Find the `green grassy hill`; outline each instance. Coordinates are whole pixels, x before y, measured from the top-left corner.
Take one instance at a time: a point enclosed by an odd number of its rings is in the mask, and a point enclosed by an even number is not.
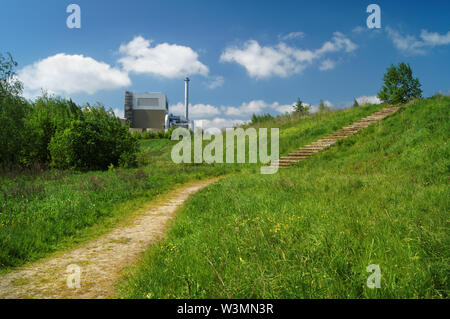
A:
[[[140,140],[140,152],[138,156],[139,167],[132,169],[119,168],[108,171],[96,171],[84,173],[66,170],[32,171],[25,173],[0,172],[0,270],[18,266],[45,256],[55,251],[68,248],[106,232],[113,227],[121,220],[131,214],[148,201],[176,186],[197,179],[202,179],[242,171],[259,172],[258,165],[252,164],[174,164],[170,156],[172,146],[177,142],[166,139]],[[356,120],[370,114],[382,106],[371,105],[342,111],[323,113],[297,119],[290,116],[283,116],[270,123],[262,123],[266,127],[274,126],[281,128],[280,139],[280,153],[286,153],[301,144],[306,143]]]
[[[439,96],[414,102],[392,116],[341,142],[324,152],[274,175],[261,175],[256,172],[246,171],[229,177],[194,195],[178,215],[165,240],[151,246],[142,261],[122,282],[120,296],[127,298],[389,298],[448,298],[449,286],[449,231],[448,227],[449,199],[449,125],[450,97]],[[309,119],[284,127],[281,140],[281,154],[307,143],[319,135],[324,135],[332,129],[326,115],[315,115],[325,117],[308,128]],[[366,281],[369,274],[365,268],[371,264],[379,265],[382,277],[380,289],[367,289]],[[345,111],[349,117],[336,124],[336,129],[345,125],[355,111],[362,117],[368,108]],[[336,121],[341,113],[332,113]],[[370,106],[372,112],[381,106]]]

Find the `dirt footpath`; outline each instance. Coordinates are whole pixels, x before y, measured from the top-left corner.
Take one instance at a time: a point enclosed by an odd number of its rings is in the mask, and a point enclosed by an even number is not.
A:
[[[0,298],[111,298],[115,296],[114,283],[119,277],[122,269],[127,266],[132,265],[149,244],[161,238],[165,231],[168,221],[173,218],[176,211],[187,199],[190,195],[220,179],[215,178],[207,180],[194,182],[172,191],[151,203],[149,210],[133,219],[128,225],[117,228],[107,234],[80,247],[50,259],[36,262],[28,266],[19,268],[0,277]],[[76,288],[78,281],[80,288]],[[74,288],[68,288],[68,284]]]

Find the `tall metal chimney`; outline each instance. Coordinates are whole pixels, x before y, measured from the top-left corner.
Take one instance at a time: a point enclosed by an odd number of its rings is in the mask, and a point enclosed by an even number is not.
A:
[[[187,76],[185,79],[185,118],[187,122],[188,120],[188,106],[189,100],[188,102],[189,96],[189,82],[190,80]]]

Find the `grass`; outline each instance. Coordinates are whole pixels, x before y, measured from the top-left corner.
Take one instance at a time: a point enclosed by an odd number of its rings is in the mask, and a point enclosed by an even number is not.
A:
[[[416,101],[392,116],[341,142],[334,147],[275,175],[263,175],[247,171],[228,177],[193,195],[179,212],[165,240],[151,246],[140,263],[125,276],[120,284],[119,296],[125,298],[449,298],[449,231],[448,227],[449,199],[449,122],[450,98],[445,96]],[[285,151],[298,139],[301,145],[310,141],[317,130],[316,125],[302,125],[310,119],[297,123],[297,130],[286,122],[280,143]],[[365,285],[369,274],[365,268],[372,264],[380,265],[381,273],[381,289],[370,289]],[[331,120],[325,115],[316,115],[325,117],[316,124]],[[356,111],[347,111],[348,121]],[[300,130],[308,127],[307,134],[301,134]],[[325,135],[329,126],[320,128]],[[340,113],[334,113],[337,122]],[[341,119],[340,126],[347,124]],[[364,108],[356,110],[363,113]]]
[[[0,271],[4,271],[51,254],[77,245],[104,233],[157,196],[181,184],[194,180],[217,176],[240,171],[258,172],[258,165],[216,164],[189,164],[179,165],[172,163],[170,155],[172,146],[177,142],[164,139],[140,140],[141,151],[138,156],[139,169],[115,169],[108,171],[97,171],[85,173],[53,170],[41,172],[37,170],[29,173],[4,173],[0,175]],[[335,112],[316,114],[309,117],[297,118],[281,116],[268,123],[259,123],[267,127],[280,127],[280,152],[285,153],[292,149],[339,128],[373,112],[382,107],[373,105]]]
[[[177,186],[193,180],[217,176],[240,170],[241,166],[176,165],[170,162],[170,153],[166,153],[174,142],[167,140],[142,141],[139,157],[140,167],[135,169],[117,169],[84,173],[65,171],[48,171],[37,174],[25,174],[0,176],[0,271],[46,256],[50,253],[70,247],[90,239],[112,228],[119,221],[135,211],[154,198]]]

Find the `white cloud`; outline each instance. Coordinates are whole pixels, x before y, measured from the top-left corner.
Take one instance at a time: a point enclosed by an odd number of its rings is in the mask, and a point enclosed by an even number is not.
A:
[[[334,32],[333,35],[332,40],[330,41],[325,42],[321,48],[315,51],[318,55],[331,52],[344,51],[348,53],[353,51],[357,49],[357,45],[354,43],[348,38],[343,34],[339,32]]]
[[[379,104],[383,102],[376,96],[361,96],[357,98],[356,99],[359,105],[370,104]]]
[[[392,28],[388,27],[386,29],[388,35],[396,48],[406,54],[417,55],[422,55],[427,53],[427,49],[437,46],[450,44],[450,31],[442,35],[436,32],[430,32],[426,30],[422,30],[420,35],[420,39],[413,35],[404,35]]]
[[[214,89],[220,87],[224,84],[224,77],[220,76],[214,76],[210,82],[205,82],[206,87],[210,89]]]
[[[209,104],[197,104],[193,105],[189,105],[189,117],[196,118],[205,117],[209,117],[220,114],[220,112],[218,108]],[[185,111],[185,107],[184,103],[180,102],[178,102],[178,103],[169,107],[169,112],[174,114],[183,115],[184,115]]]
[[[353,31],[351,32],[358,34],[359,34],[367,30],[370,30],[367,27],[365,28],[361,26],[357,26],[351,30]]]
[[[420,36],[424,42],[431,46],[444,45],[450,44],[450,31],[447,32],[447,34],[441,35],[439,33],[435,32],[429,32],[426,30],[422,30]]]
[[[290,75],[300,73],[315,60],[321,58],[323,55],[340,51],[349,53],[353,51],[358,47],[352,41],[339,32],[335,32],[331,40],[324,43],[321,48],[314,50],[304,50],[289,46],[282,42],[275,46],[261,46],[256,40],[250,40],[244,43],[243,47],[227,47],[220,57],[220,62],[234,62],[239,64],[245,68],[250,76],[258,79],[267,78],[273,76],[286,77]]]
[[[305,36],[304,32],[291,32],[285,35],[280,35],[279,38],[284,41],[290,40],[298,38],[303,38]]]
[[[294,103],[286,105],[281,105],[277,102],[272,103],[268,103],[262,100],[253,100],[249,102],[244,102],[239,106],[222,106],[221,109],[224,114],[232,116],[236,116],[247,117],[253,114],[260,114],[266,112],[270,112],[274,110],[281,114],[294,111],[292,106]]]
[[[168,78],[180,78],[185,76],[198,74],[203,76],[207,76],[209,72],[209,68],[198,60],[198,54],[189,47],[173,44],[164,43],[151,47],[151,40],[147,40],[142,37],[138,36],[128,43],[120,46],[119,50],[124,56],[118,60],[126,71],[143,74],[151,74]]]
[[[243,116],[250,115],[254,113],[257,114],[261,112],[263,108],[267,107],[269,105],[268,104],[261,100],[254,100],[247,103],[245,102],[241,104],[242,105],[238,107],[230,106],[226,107],[222,107],[223,110],[226,115],[232,115]]]
[[[131,83],[127,73],[119,69],[113,67],[103,62],[96,61],[95,59],[81,55],[69,55],[62,53],[45,58],[25,67],[18,71],[18,77],[24,84],[24,96],[30,98],[39,95],[42,89],[46,90],[50,93],[59,94],[63,94],[82,93],[93,94],[98,91],[114,89],[129,86]]]
[[[250,122],[245,120],[237,119],[233,119],[217,117],[210,120],[206,120],[196,121],[195,126],[200,126],[205,130],[211,129],[212,128],[216,128],[220,129],[229,128],[241,125]]]
[[[334,61],[330,59],[327,59],[322,61],[319,67],[319,70],[323,71],[333,69],[335,66],[336,65]]]
[[[290,104],[287,104],[281,105],[277,102],[275,102],[270,105],[270,107],[273,109],[282,114],[289,113],[293,112],[294,110],[294,106],[293,108],[294,103]]]

